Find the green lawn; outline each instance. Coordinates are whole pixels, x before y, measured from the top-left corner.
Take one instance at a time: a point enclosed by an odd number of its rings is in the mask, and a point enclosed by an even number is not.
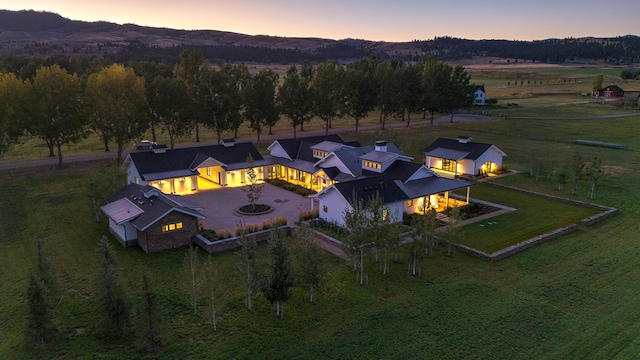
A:
[[[600,212],[596,209],[572,204],[484,184],[479,184],[472,187],[472,197],[505,205],[517,210],[491,218],[484,221],[463,226],[461,230],[464,234],[464,239],[461,243],[489,254],[561,227],[571,224]]]

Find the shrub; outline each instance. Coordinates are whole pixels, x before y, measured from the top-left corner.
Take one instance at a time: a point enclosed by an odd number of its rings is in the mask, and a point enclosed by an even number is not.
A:
[[[278,217],[277,217],[271,220],[271,223],[272,227],[277,228],[277,227],[286,226],[287,222],[287,218],[282,216]]]
[[[223,230],[221,230],[218,235],[219,237],[219,239],[224,239],[231,238],[232,236],[230,231],[225,229]]]
[[[319,214],[319,210],[317,209],[313,209],[315,210],[304,211],[300,212],[299,217],[299,221],[304,221],[317,218]]]
[[[273,225],[270,219],[267,219],[262,221],[262,230],[267,230],[272,228],[273,226]]]
[[[240,226],[236,228],[236,236],[240,236],[246,234],[254,233],[255,232],[260,231],[262,225],[258,224],[245,224],[244,226]]]

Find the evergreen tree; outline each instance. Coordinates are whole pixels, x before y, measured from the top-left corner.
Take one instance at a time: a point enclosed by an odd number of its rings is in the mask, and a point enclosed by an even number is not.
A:
[[[130,306],[127,299],[125,286],[122,282],[118,269],[116,254],[111,244],[105,235],[99,242],[96,252],[98,257],[98,262],[95,285],[95,290],[98,298],[102,319],[101,324],[102,335],[108,339],[118,339],[125,336],[130,322]]]
[[[143,324],[141,338],[144,348],[147,353],[156,353],[160,348],[161,344],[157,335],[157,312],[156,308],[157,306],[155,293],[151,290],[151,282],[149,276],[145,273],[142,274],[142,289],[143,293],[141,302],[143,307],[142,312]]]
[[[54,305],[58,292],[55,280],[42,248],[42,241],[38,238],[38,247],[36,271],[31,273],[29,277],[29,284],[27,290],[27,301],[28,305],[26,334],[28,338],[43,345],[52,340],[57,331],[54,316]]]

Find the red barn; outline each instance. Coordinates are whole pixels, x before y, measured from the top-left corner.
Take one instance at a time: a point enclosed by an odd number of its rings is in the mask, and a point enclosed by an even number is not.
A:
[[[619,87],[619,86],[612,84],[597,92],[599,97],[609,98],[613,98],[624,97],[624,90]]]

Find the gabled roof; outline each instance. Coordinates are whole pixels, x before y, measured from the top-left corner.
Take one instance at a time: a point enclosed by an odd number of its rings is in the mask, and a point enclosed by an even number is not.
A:
[[[460,180],[446,178],[438,176],[434,176],[411,181],[398,185],[409,198],[416,198],[433,194],[441,193],[467,187],[473,185],[472,183]]]
[[[397,161],[390,165],[388,169],[383,173],[395,180],[398,180],[402,182],[405,182],[421,168],[425,165],[406,161]],[[381,174],[370,170],[363,169],[360,176],[367,177],[377,176]]]
[[[618,86],[614,84],[613,84],[606,86],[605,89],[608,87],[615,91],[619,93],[624,93],[624,90]]]
[[[483,92],[484,93],[485,93],[485,89],[484,84],[482,85],[476,85],[475,91],[474,92],[479,90]]]
[[[478,159],[483,154],[492,147],[493,147],[502,153],[498,148],[491,144],[482,143],[470,141],[465,143],[462,143],[455,139],[439,138],[423,149],[427,156],[430,156],[444,158],[452,160],[459,160],[464,158],[472,160]],[[464,153],[468,153],[465,156]]]
[[[378,194],[384,204],[386,204],[409,199],[396,182],[390,177],[386,175],[381,175],[376,177],[364,178],[357,180],[342,182],[332,185],[348,201],[352,201],[352,199],[362,199],[365,205]]]
[[[229,165],[237,163],[245,163],[248,155],[251,154],[255,162],[263,159],[263,157],[251,142],[245,142],[243,143],[237,143],[233,146],[215,145],[197,147],[181,148],[168,150],[164,153],[155,153],[151,151],[133,152],[128,155],[128,159],[134,163],[138,171],[143,179],[148,181],[147,174],[169,175],[175,171],[181,171],[180,176],[196,175],[197,171],[187,174],[186,170],[195,170],[194,166],[209,158],[212,158],[223,164]]]
[[[171,198],[159,191],[152,191],[156,188],[134,184],[129,184],[121,190],[107,199],[107,204],[101,207],[102,212],[118,224],[129,222],[137,229],[143,231],[168,214],[174,211],[201,219],[205,217],[198,212],[191,202],[185,201],[177,201],[175,197]]]
[[[333,134],[334,135],[315,136],[298,138],[280,139],[277,140],[268,147],[271,148],[274,144],[278,143],[289,156],[292,159],[298,159],[300,154],[300,150],[303,149],[302,144],[304,141],[305,145],[304,149],[311,151],[310,147],[313,145],[318,144],[324,141],[329,141],[337,143],[344,143],[340,136]]]

